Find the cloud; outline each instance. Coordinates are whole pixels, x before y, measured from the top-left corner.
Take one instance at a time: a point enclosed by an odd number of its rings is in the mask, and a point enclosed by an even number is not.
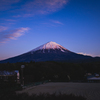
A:
[[[31,13],[32,14],[26,14],[14,15],[13,17],[17,18],[22,17],[33,17],[35,15]]]
[[[21,17],[21,15],[14,15],[13,17],[17,18]]]
[[[46,14],[54,12],[60,9],[66,4],[67,4],[68,0],[33,0],[24,5],[22,10],[27,12],[27,15],[31,16],[32,14],[32,16],[36,14]]]
[[[59,27],[61,25],[65,25],[61,22],[56,20],[50,20],[45,23],[41,23],[44,24],[48,27],[52,27],[51,26],[55,27]]]
[[[6,28],[8,27],[0,26],[0,27],[0,32],[8,29]]]
[[[13,22],[17,20],[10,19],[6,19],[6,21],[10,21]]]
[[[76,53],[79,54],[87,56],[92,56],[94,55],[90,54],[79,52],[81,53]]]
[[[79,52],[81,53],[77,53],[77,54],[81,54],[82,55],[95,57],[100,57],[99,53],[98,55],[96,54],[90,54]]]
[[[0,32],[0,43],[5,43],[10,40],[15,40],[19,37],[23,35],[24,35],[25,32],[29,30],[29,28],[19,28],[17,29],[8,31],[4,31]]]
[[[14,14],[13,17],[17,17],[15,18],[22,17],[31,17],[38,14],[47,14],[57,11],[62,8],[65,6],[63,5],[66,5],[69,0],[24,0],[26,1],[22,0],[0,0],[0,11],[7,11]]]
[[[7,9],[11,8],[12,4],[18,3],[20,0],[0,0],[0,9],[1,11],[5,10],[9,10]]]
[[[59,21],[55,20],[50,20],[54,23],[56,24],[65,25]]]

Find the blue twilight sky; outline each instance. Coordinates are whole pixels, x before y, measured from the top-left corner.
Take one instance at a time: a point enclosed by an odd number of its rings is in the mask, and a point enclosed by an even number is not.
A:
[[[21,54],[29,51],[37,47],[50,41],[53,41],[63,46],[73,52],[85,54],[93,56],[100,56],[100,0],[0,0],[0,60],[1,60]]]

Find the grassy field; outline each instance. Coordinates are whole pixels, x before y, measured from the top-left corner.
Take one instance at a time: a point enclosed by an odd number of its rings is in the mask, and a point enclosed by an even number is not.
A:
[[[100,100],[100,83],[69,83],[59,82],[55,83],[51,82],[52,83],[48,83],[32,87],[25,89],[21,91],[17,91],[17,93],[23,93],[25,92],[29,94],[30,95],[35,94],[39,95],[37,94],[44,93],[48,93],[52,94],[54,93],[58,94],[60,93],[69,94],[73,94],[77,96],[81,95],[82,96],[87,98],[87,100]]]

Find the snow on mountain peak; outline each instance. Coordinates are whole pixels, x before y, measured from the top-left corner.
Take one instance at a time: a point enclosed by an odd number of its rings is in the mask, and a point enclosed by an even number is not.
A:
[[[51,49],[55,49],[53,50],[58,49],[59,49],[63,52],[65,52],[65,50],[69,51],[67,49],[60,45],[55,42],[51,42],[53,41],[49,42],[34,49],[29,52],[34,52],[38,50],[43,50],[43,51],[45,54],[44,50],[47,49],[49,53],[50,48]]]

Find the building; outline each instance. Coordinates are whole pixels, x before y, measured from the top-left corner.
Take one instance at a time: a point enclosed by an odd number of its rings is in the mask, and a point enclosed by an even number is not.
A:
[[[87,81],[90,82],[97,82],[95,83],[100,82],[100,78],[99,74],[93,74],[95,75],[91,75],[87,76]]]
[[[2,70],[4,71],[0,71],[0,80],[1,84],[3,82],[12,82],[19,83],[20,81],[20,75],[18,70],[10,71]]]

